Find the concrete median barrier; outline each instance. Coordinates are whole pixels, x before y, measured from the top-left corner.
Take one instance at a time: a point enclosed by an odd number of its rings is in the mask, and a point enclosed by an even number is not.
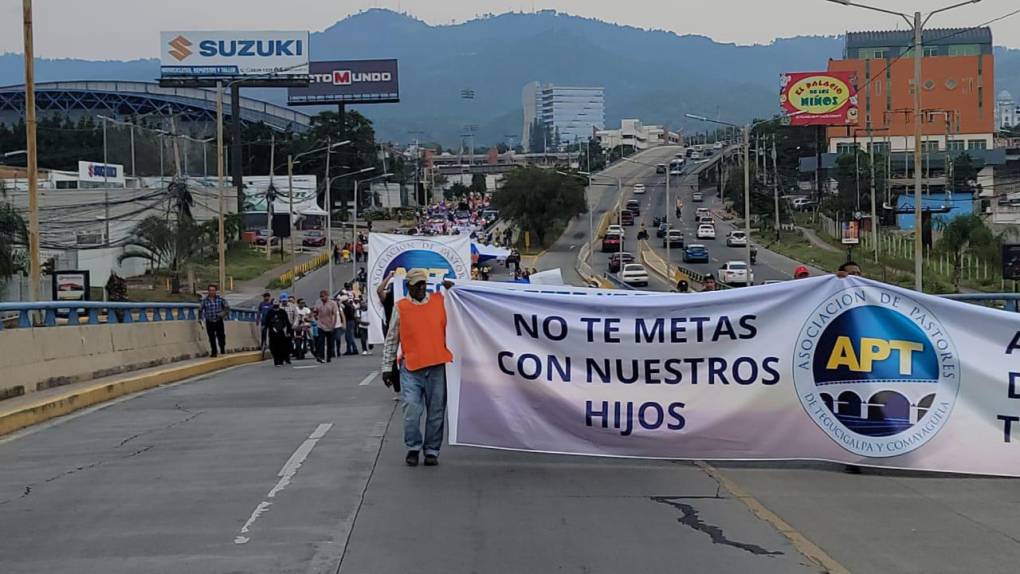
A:
[[[142,323],[65,326],[57,328],[39,328],[13,329],[0,332],[0,369],[5,375],[0,384],[0,398],[15,397],[65,385],[93,380],[98,378],[205,356],[210,352],[204,326],[196,321],[163,321]],[[259,346],[259,328],[252,322],[226,321],[225,326],[228,351],[256,350]]]

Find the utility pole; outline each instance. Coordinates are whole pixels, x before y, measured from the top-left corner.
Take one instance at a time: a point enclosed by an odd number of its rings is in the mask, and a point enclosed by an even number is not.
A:
[[[777,151],[775,134],[773,134],[772,141],[772,152],[771,152],[773,167],[774,208],[775,212],[775,235],[777,243],[780,239],[780,229],[781,225],[780,218],[780,186],[777,162]]]
[[[327,242],[326,242],[329,253],[329,257],[327,257],[329,295],[332,299],[334,293],[333,286],[333,265],[332,216],[331,185],[330,176],[330,162],[332,146],[331,138],[327,137],[325,168],[325,208],[327,213],[326,232]]]
[[[877,215],[876,190],[876,181],[874,135],[872,122],[869,117],[867,125],[869,141],[870,187],[870,198],[871,220],[873,251],[874,262],[878,264],[879,258],[879,223]]]
[[[750,137],[751,125],[749,124],[743,127],[744,159],[744,217],[746,240],[746,248],[747,278],[749,284],[751,281],[751,235],[750,212]]]
[[[588,178],[588,186],[585,197],[589,214],[589,247],[587,255],[587,263],[590,272],[592,266],[592,252],[595,243],[593,217],[593,207],[591,203],[592,183],[592,169],[590,155],[590,148],[591,140],[589,139],[587,143],[587,150],[586,155]]]
[[[922,127],[923,113],[921,105],[923,46],[923,27],[936,14],[964,6],[977,3],[982,0],[969,0],[953,4],[930,12],[924,17],[919,10],[911,15],[846,0],[828,0],[835,3],[867,9],[901,17],[910,25],[913,33],[913,50],[914,70],[913,87],[914,119],[914,151],[913,155],[914,181],[914,200],[915,222],[914,257],[915,290],[923,293],[923,234],[922,177],[921,165],[922,153]]]
[[[32,0],[23,0],[24,57],[25,65],[25,98],[27,159],[29,202],[29,238],[30,260],[30,300],[35,301],[40,299],[40,233],[38,199],[38,175],[36,129],[37,125],[35,103],[33,33]]]
[[[288,190],[289,204],[288,208],[290,221],[290,245],[292,268],[292,275],[296,278],[296,257],[295,234],[293,223],[293,208],[294,200],[293,177],[293,167],[294,163],[292,154],[288,154],[287,164],[288,166]],[[327,247],[329,250],[329,257],[332,258],[332,253],[331,246],[327,243]]]
[[[267,230],[268,234],[266,248],[266,258],[268,261],[271,257],[271,246],[273,234],[272,229],[272,225],[273,205],[275,197],[274,179],[275,163],[275,131],[271,136],[270,174],[270,181],[266,193],[267,225]],[[282,237],[281,239],[281,250],[282,248]]]
[[[108,249],[111,245],[110,230],[110,220],[108,170],[107,124],[106,117],[102,118],[103,132],[103,161],[104,167],[103,171],[104,175],[104,212],[105,234],[105,244]]]
[[[225,223],[224,219],[225,187],[224,173],[225,169],[223,137],[223,86],[221,81],[217,81],[216,90],[217,136],[217,178],[219,215],[218,220],[218,287],[225,290],[226,285],[225,264]]]

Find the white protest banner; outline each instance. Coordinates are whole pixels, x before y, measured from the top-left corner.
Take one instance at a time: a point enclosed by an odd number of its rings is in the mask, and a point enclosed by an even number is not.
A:
[[[1020,476],[1020,459],[1013,441],[1020,441],[1020,315],[952,301],[862,279],[829,276],[713,293],[609,297],[604,291],[511,289],[475,283],[456,286],[447,297],[447,340],[455,361],[448,367],[450,444],[552,453],[630,457],[751,460],[810,459],[895,468]]]
[[[445,278],[453,280],[470,278],[471,264],[471,241],[469,235],[426,237],[377,233],[369,233],[367,273],[369,302],[369,341],[375,345],[384,342],[382,327],[384,309],[375,290],[392,270],[395,274],[395,281],[402,281],[407,271],[416,268],[429,270],[430,281],[437,282]],[[398,289],[394,295],[399,296],[405,291]]]

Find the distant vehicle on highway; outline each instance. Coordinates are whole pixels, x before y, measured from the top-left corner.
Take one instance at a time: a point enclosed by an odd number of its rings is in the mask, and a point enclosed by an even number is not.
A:
[[[749,285],[753,283],[753,272],[748,269],[746,262],[742,261],[729,261],[719,269],[717,278],[719,282],[731,285]]]
[[[665,174],[667,170],[666,169],[666,165],[664,164],[658,164],[656,167],[656,174]]]
[[[704,157],[709,158],[707,157],[711,157],[715,154],[714,153],[712,149],[705,149],[703,153]]]
[[[602,253],[618,251],[622,250],[623,240],[623,233],[608,233],[602,239],[601,249]]]
[[[615,234],[622,235],[625,233],[621,225],[613,224],[608,226],[606,234]]]
[[[314,230],[310,230],[305,233],[302,239],[302,246],[311,247],[322,247],[326,245],[326,236],[322,231]]]
[[[631,212],[635,216],[640,216],[640,201],[636,199],[631,199],[626,202],[625,209]]]
[[[633,226],[635,222],[633,213],[627,210],[624,210],[619,213],[620,224],[624,226]]]
[[[664,222],[660,222],[657,228],[656,234],[657,238],[664,238],[669,228],[668,224]]]
[[[671,248],[684,248],[684,235],[682,231],[675,229],[669,229],[663,239],[663,247],[667,247],[667,245]]]
[[[646,188],[644,184],[638,183],[640,184],[635,184],[633,187],[633,194],[637,195],[641,195],[645,194],[646,190]]]
[[[726,239],[726,245],[730,247],[746,247],[748,238],[745,232],[741,230],[735,230],[729,232]]]
[[[708,225],[715,226],[715,221],[711,215],[702,215],[697,217],[696,218],[696,222],[699,226],[702,225]]]
[[[683,261],[687,263],[709,263],[709,252],[705,245],[701,244],[691,244],[685,248],[683,255]]]
[[[716,239],[716,231],[714,225],[703,224],[698,227],[696,234],[696,239]]]
[[[713,146],[713,149],[718,150],[722,150],[724,146],[723,143],[724,142],[715,142]]]
[[[689,157],[693,161],[698,161],[702,159],[702,152],[695,150],[691,156]]]
[[[704,196],[703,192],[699,191],[695,191],[692,195],[692,201],[695,202],[703,202],[704,200]]]
[[[708,208],[704,207],[698,207],[695,212],[696,218],[704,216],[709,216],[710,212]]]
[[[684,157],[690,159],[694,153],[695,150],[691,147],[687,147],[684,153]]]
[[[670,175],[675,176],[679,176],[683,174],[683,171],[681,167],[677,166],[678,167],[673,167],[670,172]]]
[[[648,274],[643,265],[636,263],[624,264],[623,270],[620,273],[621,280],[629,285],[638,286],[647,286],[649,281]]]
[[[256,231],[255,244],[263,246],[270,242],[274,245],[278,243],[278,238],[274,237],[269,229],[260,229]]]
[[[634,262],[635,259],[632,253],[626,252],[621,253],[617,252],[610,254],[608,268],[609,272],[614,273],[618,273],[623,265]]]
[[[657,226],[656,227],[665,222],[665,217],[663,216],[655,216],[653,219],[653,226]]]

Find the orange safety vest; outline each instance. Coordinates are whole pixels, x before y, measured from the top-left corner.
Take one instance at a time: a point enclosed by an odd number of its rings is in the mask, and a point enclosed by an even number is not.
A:
[[[414,371],[427,367],[448,363],[453,360],[452,353],[446,348],[445,335],[447,321],[443,297],[441,293],[433,293],[426,304],[417,304],[408,299],[403,299],[398,302],[399,316],[399,336],[406,369]]]

